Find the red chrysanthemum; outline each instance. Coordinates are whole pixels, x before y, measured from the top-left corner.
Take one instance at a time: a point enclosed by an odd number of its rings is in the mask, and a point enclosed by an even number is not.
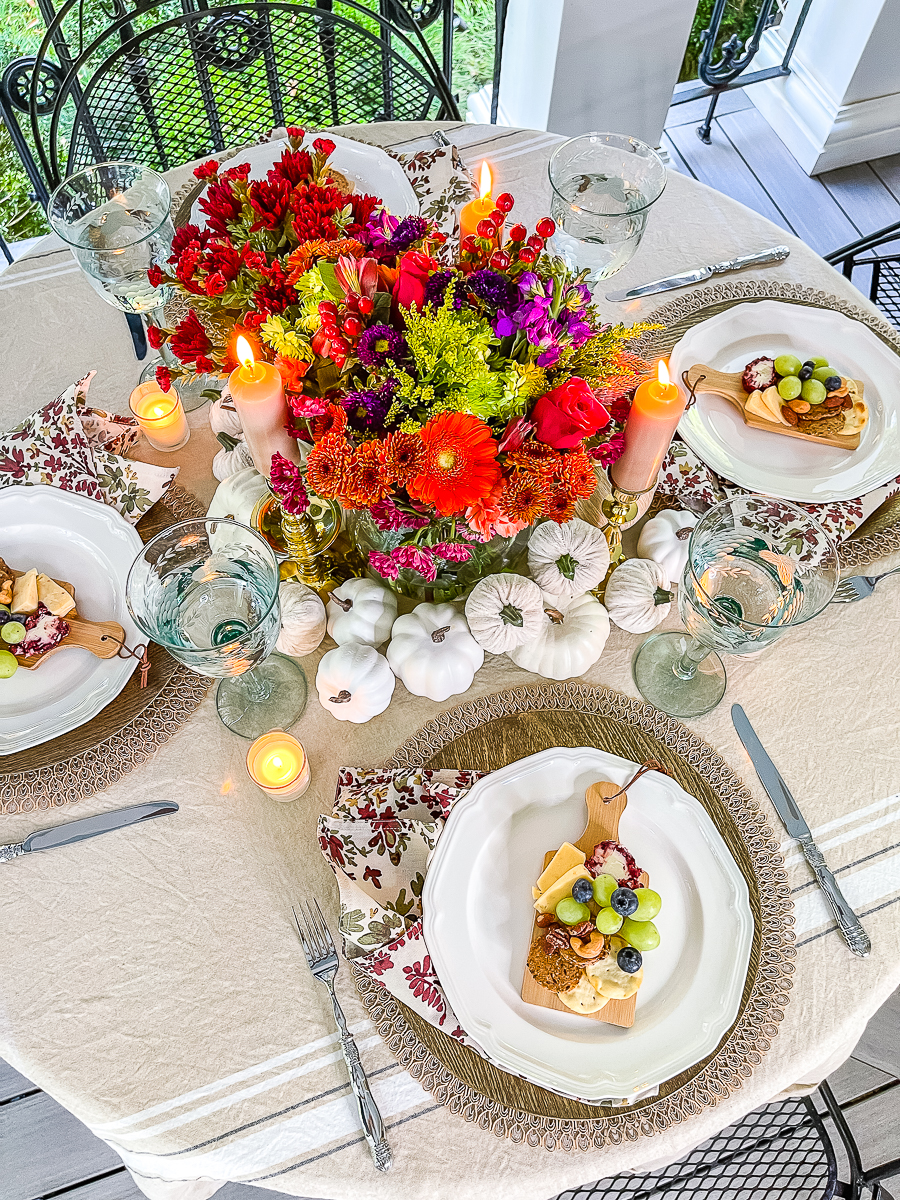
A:
[[[330,404],[324,414],[313,419],[311,427],[314,441],[318,442],[324,437],[331,434],[343,436],[347,426],[347,414],[341,405]]]
[[[499,508],[512,520],[531,524],[544,513],[548,495],[548,488],[543,478],[538,473],[514,471],[506,480],[499,499]]]
[[[156,380],[162,391],[167,392],[171,389],[172,380],[169,368],[164,365],[160,365],[156,367],[155,376]]]
[[[293,187],[299,183],[310,179],[312,172],[312,162],[310,154],[305,150],[286,149],[269,173],[270,178],[274,175],[285,180]]]
[[[148,324],[146,334],[147,340],[152,349],[160,349],[165,339],[165,334],[161,328],[152,324]]]
[[[254,293],[254,302],[259,312],[267,314],[281,314],[288,306],[298,303],[298,293],[290,284],[280,261],[276,259],[270,266],[262,269],[260,273],[264,281]]]
[[[386,482],[395,482],[403,488],[412,477],[418,474],[421,469],[424,456],[424,446],[420,437],[416,434],[397,432],[388,434],[383,444],[383,474]]]
[[[353,193],[347,198],[352,214],[352,220],[346,230],[351,237],[363,233],[371,215],[380,202],[377,196],[360,193]]]
[[[390,493],[390,486],[385,482],[382,469],[383,465],[380,442],[372,441],[362,445],[353,453],[344,475],[341,500],[344,507],[366,508],[384,499]]]
[[[335,498],[343,489],[344,481],[352,456],[352,448],[342,435],[332,434],[322,438],[309,453],[307,461],[307,485],[316,494],[326,499]]]
[[[228,281],[234,280],[240,272],[243,264],[242,252],[235,248],[230,242],[223,240],[213,240],[207,245],[203,262],[204,267],[210,275],[216,274]]]
[[[186,317],[176,326],[169,343],[174,354],[183,362],[193,362],[199,357],[207,356],[213,345],[195,312],[192,308]]]
[[[267,179],[253,181],[248,187],[248,197],[250,204],[257,216],[251,228],[251,232],[259,229],[276,230],[280,227],[288,210],[292,187],[289,181],[271,173]]]
[[[240,199],[233,194],[230,179],[223,176],[208,186],[204,195],[199,202],[199,207],[206,217],[208,230],[215,236],[224,237],[229,234],[228,225],[237,222],[240,218],[242,207]]]
[[[154,264],[149,267],[147,272],[149,284],[154,288],[158,288],[163,283],[163,273],[159,267]]]
[[[178,228],[175,233],[172,242],[170,262],[174,262],[188,246],[194,245],[204,250],[212,237],[207,229],[201,230],[198,226],[189,223]]]
[[[423,446],[423,458],[420,472],[406,485],[410,496],[433,506],[439,514],[448,515],[460,512],[491,491],[502,475],[496,459],[497,445],[486,422],[470,414],[450,412],[440,414],[427,422],[420,435]]]
[[[332,218],[344,207],[345,199],[341,192],[333,186],[302,183],[295,188],[291,198],[291,208],[295,214],[293,226],[299,242],[320,239],[330,240],[339,237],[338,227]]]
[[[214,159],[210,159],[196,167],[193,172],[194,176],[199,180],[210,178],[214,176],[218,173],[219,165],[218,161]]]
[[[203,253],[199,243],[190,243],[181,253],[176,263],[174,272],[176,277],[183,288],[190,293],[200,295],[206,295],[205,283],[195,275]]]
[[[544,514],[556,523],[563,524],[571,520],[575,514],[575,501],[564,486],[560,484],[553,487],[548,494],[544,509]]]

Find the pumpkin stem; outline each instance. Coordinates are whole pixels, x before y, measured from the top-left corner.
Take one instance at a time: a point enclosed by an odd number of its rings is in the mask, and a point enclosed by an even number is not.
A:
[[[671,603],[674,597],[674,593],[661,587],[657,587],[654,593],[654,605],[658,606],[662,604]]]
[[[332,592],[330,599],[345,612],[350,611],[353,606],[353,603],[351,599],[344,600],[338,597]]]
[[[435,630],[431,633],[431,638],[434,643],[440,643],[444,641],[446,634],[450,631],[451,625],[446,626]]]
[[[329,703],[339,704],[349,702],[352,698],[351,692],[345,689],[342,689],[337,696],[333,696],[329,697]]]
[[[216,438],[226,451],[232,451],[239,445],[239,440],[223,432],[216,433]]]
[[[554,608],[545,608],[544,611],[552,623],[556,625],[562,624],[564,621],[564,615],[558,610]]]
[[[685,527],[678,530],[675,535],[678,540],[683,541],[688,540],[692,532],[693,532],[692,527]]]
[[[565,553],[556,560],[556,565],[561,574],[569,580],[574,580],[574,576],[578,565],[577,561],[569,554]]]
[[[500,610],[499,615],[504,624],[513,625],[519,627],[523,627],[523,617],[521,611],[511,604],[505,604]]]

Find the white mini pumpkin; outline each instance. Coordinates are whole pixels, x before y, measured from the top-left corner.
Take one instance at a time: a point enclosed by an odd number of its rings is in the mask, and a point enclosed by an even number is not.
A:
[[[652,560],[662,566],[670,580],[680,580],[687,561],[690,534],[699,519],[698,515],[689,511],[666,509],[647,521],[640,532],[637,549],[639,557]]]
[[[326,633],[326,615],[324,603],[315,591],[296,580],[281,583],[279,589],[281,612],[281,627],[275,649],[286,655],[301,657],[314,651],[321,643]]]
[[[390,703],[396,680],[386,658],[369,645],[347,643],[327,652],[320,661],[315,680],[320,704],[337,719],[357,723],[364,723],[385,710]]]
[[[579,596],[566,599],[545,594],[545,621],[540,634],[535,640],[510,651],[508,656],[516,665],[541,676],[556,680],[563,680],[582,675],[599,659],[609,636],[610,624],[606,609],[589,592]]]
[[[515,574],[500,573],[485,577],[476,584],[466,601],[465,612],[471,633],[481,647],[491,653],[501,654],[533,640],[541,633],[544,622],[543,603],[540,589],[534,581]]]
[[[267,481],[252,465],[221,481],[215,493],[206,516],[233,519],[245,525],[251,525],[252,514],[258,500],[269,493]]]
[[[226,387],[217,400],[210,405],[209,414],[210,426],[214,434],[223,433],[236,438],[242,434],[242,423],[229,391]]]
[[[327,632],[340,646],[349,642],[378,646],[388,639],[397,614],[397,598],[393,592],[370,578],[353,578],[333,590],[327,605]]]
[[[398,616],[393,625],[387,659],[393,671],[413,695],[424,696],[439,702],[468,689],[484,661],[484,651],[471,635],[465,618],[449,603],[420,603],[411,613]]]
[[[216,437],[223,447],[214,457],[212,465],[212,474],[219,480],[224,480],[249,467],[254,467],[253,459],[247,444],[224,433],[218,433]]]
[[[632,633],[643,633],[652,630],[668,616],[673,598],[668,575],[662,566],[651,560],[636,558],[624,561],[614,570],[606,586],[605,598],[606,608],[612,621],[622,629]]]
[[[532,534],[528,546],[528,565],[532,576],[542,591],[558,596],[575,597],[591,590],[604,578],[610,561],[609,548],[604,534],[597,528],[580,519],[576,518],[561,525],[549,520],[537,527]]]

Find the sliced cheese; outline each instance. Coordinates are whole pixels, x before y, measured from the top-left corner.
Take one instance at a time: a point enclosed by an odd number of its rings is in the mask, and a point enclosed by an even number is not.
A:
[[[775,417],[764,401],[762,394],[759,390],[755,390],[748,398],[746,402],[746,411],[768,422],[775,422]]]
[[[33,614],[37,609],[39,601],[37,581],[37,570],[33,568],[15,580],[11,606],[11,612],[19,614]]]
[[[532,887],[532,894],[534,899],[537,899],[541,894],[540,890],[536,887]]]
[[[71,594],[45,574],[41,573],[37,575],[38,598],[50,612],[57,616],[63,617],[75,608],[75,602]]]
[[[586,856],[583,852],[573,845],[566,842],[558,850],[542,873],[536,883],[538,894],[542,893],[573,867],[584,864]]]
[[[559,901],[570,894],[573,885],[579,878],[594,879],[591,873],[584,865],[574,866],[559,878],[535,900],[534,908],[540,913],[554,912]]]

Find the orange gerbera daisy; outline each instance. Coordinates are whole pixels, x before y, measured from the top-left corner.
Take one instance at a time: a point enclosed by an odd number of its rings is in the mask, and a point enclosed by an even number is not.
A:
[[[575,514],[575,500],[563,485],[556,485],[550,491],[545,503],[544,514],[556,523],[563,524],[571,520]]]
[[[543,514],[548,496],[548,491],[545,481],[540,475],[529,472],[514,471],[507,479],[500,496],[499,506],[508,517],[515,521],[520,521],[530,524]]]
[[[500,480],[501,472],[496,459],[498,445],[486,423],[473,415],[459,412],[446,412],[427,421],[420,434],[424,454],[420,470],[406,486],[410,496],[431,505],[442,515],[458,513],[489,493]]]
[[[334,498],[342,491],[347,472],[352,456],[352,447],[341,434],[332,433],[324,436],[310,451],[307,461],[307,484],[312,491],[321,497],[329,499]]]
[[[579,448],[563,455],[558,477],[562,485],[573,499],[587,498],[593,494],[597,486],[597,477],[590,459],[584,450]]]
[[[318,442],[327,435],[332,434],[343,436],[347,426],[347,415],[342,406],[330,403],[325,413],[313,419],[311,423],[313,441]]]
[[[390,493],[390,487],[383,477],[382,447],[378,441],[371,441],[360,446],[352,455],[343,478],[341,501],[344,507],[365,508],[377,503]]]
[[[383,444],[383,475],[387,482],[396,483],[402,487],[421,470],[424,453],[424,447],[421,439],[417,434],[398,432],[388,434]]]

